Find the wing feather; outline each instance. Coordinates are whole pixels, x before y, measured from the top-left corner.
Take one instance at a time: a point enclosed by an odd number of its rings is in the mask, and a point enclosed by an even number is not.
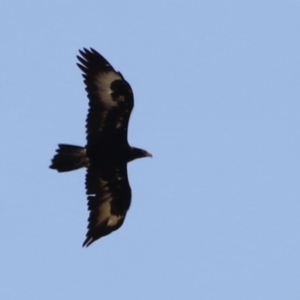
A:
[[[88,223],[88,229],[83,246],[88,246],[96,240],[120,228],[123,223],[131,202],[131,191],[128,179],[126,165],[119,167],[112,167],[103,169],[90,167],[87,171],[86,178],[86,192],[88,196],[88,208],[90,212]]]
[[[102,144],[110,140],[111,136],[114,135],[115,139],[118,143],[127,143],[127,129],[130,116],[134,103],[133,93],[129,83],[125,80],[120,72],[116,72],[112,66],[105,58],[92,48],[88,50],[84,47],[83,51],[79,50],[80,56],[77,56],[79,62],[77,65],[82,70],[85,85],[89,100],[89,109],[86,122],[87,141],[88,145]]]

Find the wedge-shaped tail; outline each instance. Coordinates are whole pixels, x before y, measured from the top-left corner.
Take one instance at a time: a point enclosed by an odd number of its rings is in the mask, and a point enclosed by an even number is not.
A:
[[[50,166],[51,169],[55,169],[59,172],[64,172],[71,171],[84,167],[88,167],[89,165],[89,161],[87,157],[86,156],[86,151],[84,147],[77,146],[64,144],[59,144],[58,147],[60,147],[56,150],[57,154],[53,157],[52,162]]]

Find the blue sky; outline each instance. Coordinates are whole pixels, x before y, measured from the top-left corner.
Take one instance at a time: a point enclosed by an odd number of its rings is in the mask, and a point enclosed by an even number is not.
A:
[[[300,101],[300,3],[284,1],[56,1],[40,3],[33,1],[4,1],[0,10],[1,64],[0,80],[1,192],[0,231],[2,243],[0,250],[0,299],[6,299],[181,299],[244,299],[300,299],[300,205],[299,200],[300,160],[299,125]],[[129,81],[135,93],[135,107],[130,121],[129,140],[132,145],[146,149],[154,155],[153,159],[140,159],[129,164],[129,176],[133,194],[132,205],[122,228],[84,250],[81,246],[85,236],[88,216],[84,186],[84,170],[61,174],[47,168],[58,143],[85,144],[85,123],[87,101],[80,71],[76,66],[76,55],[81,47],[93,47],[106,57]]]

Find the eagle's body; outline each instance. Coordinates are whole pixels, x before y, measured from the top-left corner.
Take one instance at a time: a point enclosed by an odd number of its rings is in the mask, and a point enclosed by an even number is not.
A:
[[[80,51],[81,56],[77,56],[79,62],[78,66],[83,72],[84,81],[89,100],[89,109],[86,123],[87,143],[85,147],[60,144],[56,154],[52,160],[51,168],[62,172],[74,170],[83,167],[87,167],[86,182],[86,192],[88,196],[88,208],[90,212],[88,230],[83,246],[88,246],[96,240],[118,229],[123,223],[131,201],[131,191],[127,174],[127,163],[137,158],[151,156],[147,151],[138,148],[130,147],[127,140],[127,131],[130,114],[133,108],[134,102],[133,92],[129,84],[125,80],[120,72],[116,72],[106,59],[93,49]]]

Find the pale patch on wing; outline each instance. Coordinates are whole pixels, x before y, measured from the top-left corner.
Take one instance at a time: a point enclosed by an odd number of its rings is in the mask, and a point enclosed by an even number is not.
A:
[[[117,225],[120,221],[124,219],[124,215],[115,215],[111,213],[111,201],[113,201],[113,196],[109,189],[108,182],[108,181],[101,179],[99,181],[101,188],[103,192],[102,199],[103,201],[97,209],[98,210],[97,225],[95,226],[107,225],[105,226],[113,227]],[[117,180],[122,180],[121,176],[117,176]]]
[[[98,127],[97,129],[98,132],[102,132],[103,129],[105,124],[106,118],[108,114],[108,110],[104,110],[106,111],[102,111],[101,114],[101,118],[98,119],[102,121],[101,122],[99,125],[99,129]]]
[[[80,152],[82,153],[81,156],[83,161],[83,165],[87,168],[89,168],[90,164],[90,160],[88,156],[87,157],[86,148],[82,148],[84,149]]]
[[[95,83],[98,89],[100,100],[101,98],[102,102],[106,109],[109,109],[113,107],[113,106],[117,106],[117,102],[112,99],[111,95],[112,91],[110,87],[111,87],[112,82],[116,80],[121,80],[122,78],[119,74],[113,71],[109,71],[111,72],[103,72],[98,74],[95,79]]]
[[[124,117],[120,117],[120,118],[117,123],[116,126],[116,128],[120,128],[122,125],[122,123],[124,119]],[[125,127],[124,129],[126,129]]]
[[[124,113],[118,120],[116,124],[116,128],[118,129],[122,127],[123,126],[123,130],[125,131],[127,130],[127,126],[124,126],[124,124],[123,124],[125,116],[127,117],[127,116],[130,112],[129,113],[129,109],[125,109]]]
[[[104,201],[98,208],[98,215],[96,227],[97,226],[105,225],[109,227],[113,227],[119,224],[120,221],[124,219],[124,216],[122,215],[117,215],[111,214],[111,199]]]
[[[123,177],[123,174],[122,174],[120,169],[116,168],[118,169],[115,169],[115,175],[118,182],[119,180],[119,184],[124,178]]]

